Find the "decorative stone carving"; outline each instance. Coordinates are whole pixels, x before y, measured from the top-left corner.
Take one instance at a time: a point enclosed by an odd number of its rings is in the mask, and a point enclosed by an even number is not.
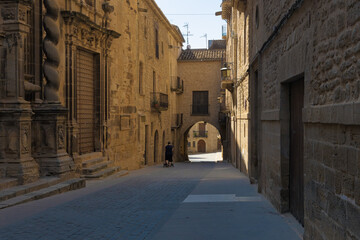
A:
[[[71,38],[72,40],[77,42],[77,45],[90,46],[88,47],[96,48],[100,47],[105,49],[109,49],[111,45],[113,39],[120,37],[120,34],[114,31],[106,29],[102,26],[100,26],[93,22],[88,17],[81,13],[77,12],[66,11],[62,11],[61,13],[65,23],[69,25],[69,33],[67,36]],[[112,5],[105,8],[113,9]],[[106,10],[111,11],[112,10]]]
[[[63,125],[59,125],[58,128],[58,149],[63,149],[65,146],[65,130]]]
[[[21,48],[23,47],[23,43],[21,34],[17,32],[15,33],[10,33],[5,35],[5,40],[10,53],[11,53],[13,47],[18,46]]]
[[[26,11],[23,9],[19,9],[18,14],[18,20],[25,22],[26,20]]]
[[[16,8],[4,8],[1,10],[1,14],[3,21],[8,21],[15,20],[16,18]]]
[[[110,19],[109,15],[114,11],[114,7],[110,5],[109,1],[111,0],[105,0],[102,4],[102,9],[104,12],[104,14],[102,22],[102,27],[106,28],[110,27]]]
[[[21,153],[24,154],[29,153],[30,149],[29,143],[30,133],[30,124],[23,124],[21,127]]]
[[[43,66],[44,74],[47,83],[44,88],[44,96],[46,101],[52,103],[59,103],[59,87],[60,83],[59,74],[57,70],[60,63],[60,59],[59,52],[57,46],[60,36],[60,30],[57,21],[59,13],[59,8],[55,0],[43,0],[46,11],[43,21],[44,29],[46,33],[46,36],[44,40],[43,47],[46,58]]]
[[[93,0],[85,0],[85,3],[90,6],[94,6],[94,4]]]

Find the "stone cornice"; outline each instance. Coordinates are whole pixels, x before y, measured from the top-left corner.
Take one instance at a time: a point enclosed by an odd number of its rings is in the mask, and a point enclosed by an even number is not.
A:
[[[79,22],[88,26],[92,29],[106,35],[110,36],[114,38],[118,38],[122,35],[121,34],[113,30],[111,30],[104,28],[90,20],[90,18],[83,14],[79,12],[73,11],[61,11],[61,14],[66,24],[68,24],[74,22]]]
[[[0,4],[9,4],[9,3],[13,4],[16,3],[14,4],[18,3],[26,5],[31,5],[33,2],[33,0],[2,0]]]
[[[165,26],[168,30],[175,38],[177,40],[182,43],[182,42],[186,42],[185,41],[183,37],[173,26],[166,17],[165,15],[158,6],[154,0],[145,0],[145,1],[157,17],[163,22]]]

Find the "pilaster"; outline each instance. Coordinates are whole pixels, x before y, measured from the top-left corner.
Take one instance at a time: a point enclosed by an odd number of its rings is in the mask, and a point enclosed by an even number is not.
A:
[[[33,109],[35,113],[33,120],[34,124],[33,131],[38,134],[34,137],[34,154],[39,164],[41,176],[50,176],[71,177],[74,171],[74,161],[69,155],[66,150],[66,135],[67,109],[57,104],[43,104]]]
[[[10,1],[5,0],[0,2],[1,15],[3,23],[2,24],[3,39],[2,46],[0,50],[2,61],[3,74],[0,86],[0,177],[17,177],[20,183],[25,183],[35,181],[38,177],[38,166],[31,154],[31,121],[32,111],[29,102],[24,100],[25,91],[24,64],[24,40],[30,32],[30,27],[27,21],[27,17],[32,8],[32,2],[28,0]]]

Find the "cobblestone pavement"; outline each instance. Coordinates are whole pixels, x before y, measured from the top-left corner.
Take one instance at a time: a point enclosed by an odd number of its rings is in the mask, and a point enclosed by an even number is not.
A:
[[[87,239],[91,240],[102,239],[120,239],[124,240],[141,239],[168,239],[167,235],[161,238],[161,234],[174,213],[179,210],[182,203],[211,172],[221,169],[229,169],[233,172],[230,178],[234,178],[234,174],[246,179],[230,165],[225,163],[179,163],[173,168],[164,168],[160,166],[149,167],[139,170],[130,172],[130,175],[121,178],[111,179],[90,183],[88,189],[71,192],[41,200],[6,209],[0,211],[0,240],[25,240],[29,239],[40,240],[59,240],[64,239],[68,240]],[[27,217],[21,217],[23,212]],[[9,222],[5,219],[8,215]],[[45,207],[48,203],[50,207]]]

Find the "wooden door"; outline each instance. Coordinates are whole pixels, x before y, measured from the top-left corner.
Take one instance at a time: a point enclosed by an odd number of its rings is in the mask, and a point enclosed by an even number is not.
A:
[[[205,153],[206,151],[206,144],[204,140],[199,140],[198,143],[198,152]]]
[[[77,50],[77,55],[77,116],[79,127],[79,150],[81,154],[89,153],[95,151],[95,133],[98,129],[97,123],[98,121],[96,111],[96,105],[95,100],[97,95],[95,87],[97,79],[96,78],[96,70],[95,65],[94,54],[82,50]]]
[[[147,165],[148,163],[148,147],[149,149],[148,143],[149,127],[148,125],[145,125],[145,143],[144,158],[144,164]]]
[[[290,191],[290,212],[298,219],[301,224],[304,224],[304,173],[303,146],[304,130],[302,118],[302,111],[304,104],[304,84],[303,80],[300,80],[290,84],[290,179],[289,177],[290,183],[289,189]]]
[[[158,160],[158,156],[159,156],[158,154],[159,150],[158,146],[159,148],[159,136],[158,131],[155,131],[154,140],[154,162],[155,164]]]

